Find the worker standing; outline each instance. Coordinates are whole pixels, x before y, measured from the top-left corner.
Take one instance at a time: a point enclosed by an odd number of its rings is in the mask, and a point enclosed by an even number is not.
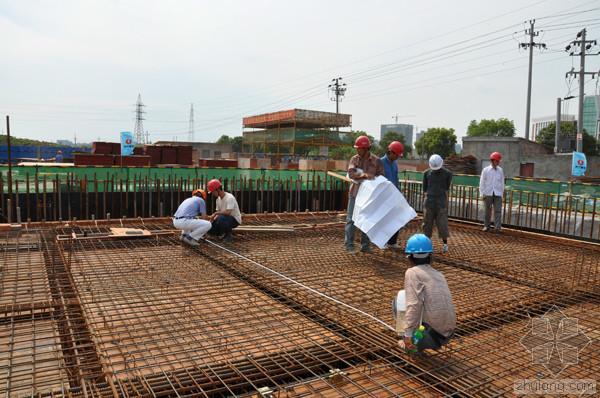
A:
[[[361,182],[368,179],[372,179],[377,176],[384,174],[383,166],[381,160],[375,155],[370,153],[371,143],[368,137],[363,135],[358,137],[355,141],[354,147],[358,153],[350,159],[348,170],[348,177],[354,181],[351,185],[349,193],[345,231],[345,247],[347,251],[354,253],[354,237],[356,228],[352,219],[356,196]],[[366,233],[361,231],[361,252],[366,253],[372,253],[370,246],[370,240]]]
[[[398,170],[397,159],[403,155],[404,147],[402,143],[398,141],[393,141],[388,146],[386,154],[380,158],[384,169],[385,176],[398,190],[399,188]],[[400,231],[396,231],[388,241],[386,245],[387,248],[398,249],[397,238]]]
[[[456,315],[450,291],[446,280],[443,274],[432,267],[433,242],[426,236],[422,234],[415,234],[408,239],[405,251],[411,264],[410,268],[406,269],[404,284],[406,306],[404,316],[404,338],[399,343],[401,347],[411,352],[427,349],[438,349],[450,340],[456,327]],[[396,311],[394,316],[401,316]]]
[[[199,245],[198,240],[204,236],[211,228],[211,222],[201,219],[196,219],[197,215],[206,216],[206,191],[199,189],[195,189],[192,193],[191,197],[184,200],[179,206],[173,217],[173,224],[175,228],[182,230],[181,240],[189,245],[194,246]]]
[[[212,235],[216,235],[223,236],[223,241],[228,243],[233,241],[232,230],[242,223],[241,213],[236,199],[232,194],[224,191],[221,182],[217,179],[212,179],[207,184],[208,190],[212,196],[216,198],[216,210],[212,215],[210,219],[212,226],[209,232]]]
[[[63,155],[62,150],[57,150],[55,157],[55,163],[63,163]]]
[[[501,231],[502,211],[502,201],[504,189],[504,175],[503,170],[499,165],[502,157],[499,152],[494,152],[490,154],[491,164],[483,169],[481,174],[479,187],[480,193],[484,201],[484,232],[488,231],[490,227],[491,212],[493,207],[494,215],[494,225],[496,233]]]
[[[443,160],[440,155],[434,154],[429,159],[430,168],[423,174],[423,191],[425,198],[423,212],[423,232],[430,240],[433,232],[433,224],[435,223],[437,227],[439,237],[443,240],[443,253],[448,252],[448,240],[449,236],[448,221],[448,193],[452,179],[452,173],[443,166]]]

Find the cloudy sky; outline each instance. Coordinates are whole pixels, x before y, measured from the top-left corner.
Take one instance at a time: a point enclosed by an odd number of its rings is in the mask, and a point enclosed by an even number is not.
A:
[[[342,76],[348,90],[340,111],[353,114],[353,127],[378,135],[380,124],[393,123],[392,116],[398,114],[399,122],[416,124],[420,129],[435,126],[452,127],[462,137],[471,119],[506,117],[515,121],[519,136],[524,134],[528,53],[517,46],[524,40],[525,21],[534,18],[540,33],[536,40],[547,44],[547,51],[534,51],[532,117],[553,115],[557,97],[578,92],[578,82],[565,80],[565,72],[579,65],[578,58],[570,57],[563,49],[582,27],[588,27],[588,38],[600,40],[600,1],[573,0],[439,1],[320,1],[254,0],[68,1],[0,0],[0,82],[0,115],[11,115],[11,131],[14,136],[51,140],[77,137],[77,141],[116,140],[120,131],[134,130],[134,104],[140,92],[147,111],[144,126],[152,139],[187,140],[190,103],[195,105],[195,140],[213,141],[223,134],[240,135],[242,116],[293,108],[335,111],[327,87],[333,77]],[[600,70],[600,57],[589,57],[586,70]],[[598,93],[597,80],[587,79],[586,94]],[[570,100],[564,111],[577,114],[577,102]]]

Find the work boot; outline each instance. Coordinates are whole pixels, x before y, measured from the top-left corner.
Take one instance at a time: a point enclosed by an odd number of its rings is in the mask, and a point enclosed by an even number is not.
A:
[[[368,247],[364,247],[360,249],[361,253],[368,254],[373,254],[373,250],[371,248],[367,246]]]
[[[443,244],[442,253],[448,253],[448,244]]]
[[[194,239],[190,236],[189,235],[185,235],[182,240],[185,243],[191,246],[197,246],[199,245],[198,241]]]
[[[222,240],[225,243],[232,243],[234,240],[231,232],[225,234]]]
[[[484,226],[482,230],[484,232],[488,232],[489,231],[489,227],[485,226]]]

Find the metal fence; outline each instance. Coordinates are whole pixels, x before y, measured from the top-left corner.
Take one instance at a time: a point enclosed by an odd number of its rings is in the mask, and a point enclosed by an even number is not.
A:
[[[111,174],[103,178],[90,178],[73,173],[49,175],[36,173],[14,176],[9,190],[7,182],[0,174],[0,216],[3,222],[50,221],[81,219],[159,217],[172,215],[180,204],[194,188],[203,187],[212,176],[204,173],[197,178],[191,176],[130,174],[125,176]],[[347,202],[347,183],[335,178],[315,173],[281,178],[263,176],[243,177],[229,176],[222,178],[225,189],[237,197],[242,213],[278,212],[333,211],[345,210]],[[511,227],[556,234],[591,240],[600,240],[600,198],[569,193],[537,192],[509,188],[504,192],[503,211],[503,224]],[[453,184],[449,197],[449,216],[460,219],[483,222],[484,206],[477,186]],[[422,211],[423,195],[421,181],[401,180],[401,189],[410,204],[418,211]],[[214,201],[208,200],[208,212],[213,211]]]

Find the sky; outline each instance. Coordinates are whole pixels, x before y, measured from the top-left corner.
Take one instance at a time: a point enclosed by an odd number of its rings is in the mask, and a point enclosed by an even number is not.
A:
[[[44,140],[116,141],[120,131],[133,131],[135,121],[134,106],[139,93],[145,105],[144,126],[152,140],[188,140],[190,105],[194,105],[194,140],[215,142],[222,134],[241,135],[244,116],[295,108],[336,111],[327,87],[333,78],[341,76],[348,87],[339,112],[352,114],[354,130],[364,130],[378,138],[381,124],[397,122],[416,125],[420,131],[430,127],[453,127],[460,138],[472,119],[507,117],[515,122],[518,136],[524,136],[526,105],[528,52],[518,45],[528,40],[524,32],[533,18],[540,33],[534,40],[547,45],[547,50],[534,50],[532,102],[531,117],[549,116],[556,112],[556,98],[578,93],[578,81],[564,78],[567,71],[579,67],[579,58],[569,56],[564,47],[586,26],[589,39],[600,39],[600,0],[560,0],[450,1],[309,0],[299,1],[233,0],[209,1],[198,0],[0,1],[0,115],[11,115],[11,135]],[[600,56],[586,58],[586,71],[600,71]],[[585,94],[599,93],[598,79],[586,78]],[[562,112],[577,115],[577,100],[569,100]]]

